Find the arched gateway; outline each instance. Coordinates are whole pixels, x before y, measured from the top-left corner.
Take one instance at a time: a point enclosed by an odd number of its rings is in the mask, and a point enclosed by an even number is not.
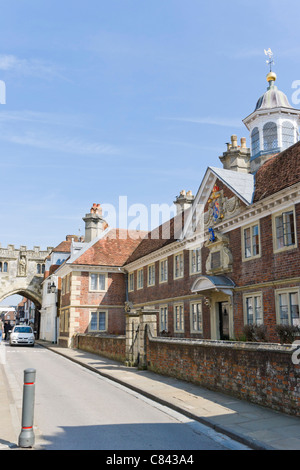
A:
[[[42,300],[42,284],[44,277],[45,260],[53,248],[48,246],[47,250],[40,250],[40,247],[36,246],[31,250],[27,250],[27,246],[20,246],[19,250],[12,245],[8,245],[7,249],[0,246],[0,302],[11,295],[18,294],[23,296],[31,300],[35,303],[37,311],[41,308]]]

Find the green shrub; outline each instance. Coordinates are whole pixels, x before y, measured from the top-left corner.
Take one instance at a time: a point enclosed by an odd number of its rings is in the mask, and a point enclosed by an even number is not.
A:
[[[265,342],[267,341],[266,328],[264,325],[248,324],[244,326],[243,331],[244,336],[245,334],[246,341],[251,342]]]
[[[298,326],[280,324],[275,326],[275,331],[279,338],[281,344],[290,344],[295,340],[295,336],[300,334],[300,330]]]

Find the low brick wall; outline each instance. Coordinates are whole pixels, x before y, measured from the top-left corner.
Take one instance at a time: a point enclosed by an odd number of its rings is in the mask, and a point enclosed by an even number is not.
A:
[[[148,369],[158,373],[198,384],[211,390],[224,393],[292,415],[300,416],[300,366],[293,363],[292,358],[293,350],[289,345],[285,346],[265,343],[246,343],[198,340],[200,341],[154,338],[148,335],[147,340],[147,365]]]
[[[75,339],[74,346],[82,350],[93,353],[101,355],[120,362],[124,362],[126,358],[125,349],[125,336],[105,335],[82,334],[78,334]]]

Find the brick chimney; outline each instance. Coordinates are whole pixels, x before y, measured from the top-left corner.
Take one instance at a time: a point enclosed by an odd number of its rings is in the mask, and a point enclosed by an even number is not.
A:
[[[246,173],[250,173],[250,148],[246,148],[246,138],[241,138],[241,145],[237,145],[237,136],[232,134],[231,139],[231,143],[227,143],[227,151],[223,153],[223,156],[219,157],[223,164],[223,168],[228,170]]]
[[[90,213],[86,214],[83,220],[85,223],[85,235],[84,242],[88,243],[95,238],[100,236],[101,234],[108,226],[107,222],[103,219],[101,205],[94,203],[90,210]]]

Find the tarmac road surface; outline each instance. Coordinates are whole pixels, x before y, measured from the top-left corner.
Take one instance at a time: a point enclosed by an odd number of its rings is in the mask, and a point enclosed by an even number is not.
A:
[[[175,450],[238,450],[248,448],[204,425],[147,398],[134,391],[116,383],[38,345],[33,348],[23,347],[11,347],[6,343],[1,344],[2,361],[17,411],[16,415],[21,416],[23,383],[23,373],[26,368],[36,368],[36,376],[34,418],[35,448],[49,450]]]

